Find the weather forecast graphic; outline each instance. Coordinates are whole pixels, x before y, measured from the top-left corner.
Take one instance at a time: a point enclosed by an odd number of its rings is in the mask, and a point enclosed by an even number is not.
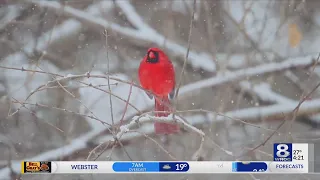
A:
[[[274,161],[259,161],[261,162],[253,161],[242,162],[234,161],[203,161],[167,162],[161,161],[157,162],[145,161],[130,162],[94,161],[62,161],[40,162],[22,162],[22,173],[51,173],[55,174],[92,173],[172,173],[250,173],[307,173],[314,172],[314,168],[313,159],[314,155],[309,152],[314,152],[314,148],[313,144],[285,143],[276,143],[273,148],[274,150]],[[44,171],[40,166],[46,165]]]

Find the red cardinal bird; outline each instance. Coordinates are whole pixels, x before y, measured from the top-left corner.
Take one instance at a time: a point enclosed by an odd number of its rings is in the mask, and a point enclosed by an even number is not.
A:
[[[157,48],[150,48],[140,64],[139,71],[139,77],[141,86],[146,90],[150,91],[153,95],[147,93],[151,99],[154,95],[155,101],[155,111],[169,111],[167,112],[159,112],[155,115],[159,117],[162,116],[168,116],[171,108],[170,109],[171,103],[169,97],[172,99],[174,95],[175,87],[175,71],[172,63],[167,56],[161,49]],[[154,122],[155,134],[171,134],[179,132],[180,128],[177,124]]]

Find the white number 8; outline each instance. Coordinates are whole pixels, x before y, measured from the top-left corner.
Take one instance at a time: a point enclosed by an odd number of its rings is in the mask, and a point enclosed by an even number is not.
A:
[[[288,145],[284,144],[280,144],[278,145],[277,146],[277,151],[276,155],[281,158],[284,158],[289,156],[290,154],[290,152],[286,151],[289,149]]]

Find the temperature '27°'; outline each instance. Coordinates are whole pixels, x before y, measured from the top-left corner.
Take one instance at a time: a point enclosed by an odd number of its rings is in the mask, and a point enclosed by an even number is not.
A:
[[[304,160],[304,156],[303,155],[302,150],[298,149],[299,150],[293,150],[292,154],[293,152],[293,157],[291,157],[295,160],[302,160],[303,161]]]
[[[187,167],[187,164],[184,163],[182,164],[176,164],[176,171],[180,171],[185,170],[183,169]]]
[[[300,155],[302,152],[302,150],[293,150],[293,155]]]

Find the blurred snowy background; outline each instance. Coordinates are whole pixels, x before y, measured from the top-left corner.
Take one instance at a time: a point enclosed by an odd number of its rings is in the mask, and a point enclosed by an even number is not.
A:
[[[44,175],[20,176],[20,160],[175,160],[193,160],[193,155],[200,155],[199,160],[270,160],[272,156],[272,142],[316,142],[320,135],[319,127],[320,119],[320,91],[316,88],[320,81],[320,71],[318,64],[320,49],[320,2],[315,0],[197,0],[194,9],[192,0],[55,0],[48,1],[32,0],[0,0],[0,180],[19,179],[97,179],[207,179],[212,179],[212,175],[59,175],[52,176]],[[189,129],[170,137],[164,144],[159,137],[153,134],[153,126],[150,122],[131,127],[129,132],[122,134],[118,127],[129,123],[134,116],[139,116],[147,112],[152,113],[153,103],[138,86],[137,69],[142,58],[149,47],[157,46],[165,50],[175,65],[178,82],[188,47],[191,17],[194,10],[194,19],[190,41],[190,51],[179,95],[177,113],[196,128],[201,129],[205,134],[203,143],[200,135]],[[315,175],[214,175],[215,179],[297,179],[320,179]],[[121,141],[115,141],[112,134],[118,135]],[[300,102],[305,101],[294,111]]]

